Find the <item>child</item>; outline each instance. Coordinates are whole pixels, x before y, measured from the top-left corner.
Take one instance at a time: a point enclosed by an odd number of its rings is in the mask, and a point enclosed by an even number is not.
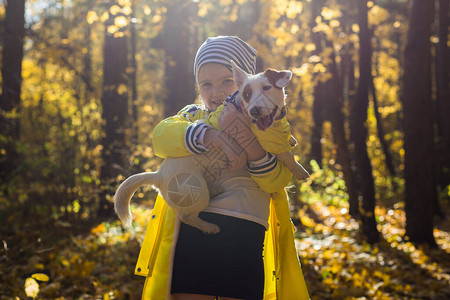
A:
[[[276,157],[263,149],[250,130],[246,132],[246,140],[254,141],[244,147],[241,154],[231,151],[219,136],[225,134],[198,120],[204,120],[224,102],[225,98],[236,90],[231,71],[230,59],[234,61],[247,73],[255,74],[255,50],[237,37],[221,36],[208,39],[198,50],[194,65],[194,73],[200,96],[205,108],[194,105],[187,106],[175,116],[165,119],[154,128],[154,153],[161,157],[176,157],[210,152],[213,148],[221,149],[230,163],[228,170],[221,172],[215,183],[223,192],[211,198],[209,207],[199,216],[210,222],[218,224],[221,230],[217,235],[208,235],[181,222],[180,228],[175,228],[175,214],[160,196],[157,199],[136,267],[136,273],[147,276],[143,295],[144,299],[226,299],[309,299],[296,252],[289,215],[289,207],[284,189],[292,175],[282,163],[278,163]],[[229,115],[225,120],[233,120],[240,113],[230,108],[223,112]],[[244,168],[245,158],[248,162]]]

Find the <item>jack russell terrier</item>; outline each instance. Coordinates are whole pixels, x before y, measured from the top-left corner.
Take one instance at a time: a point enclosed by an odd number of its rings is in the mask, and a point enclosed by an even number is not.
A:
[[[205,154],[203,154],[174,158],[166,158],[156,172],[145,172],[133,175],[126,179],[118,188],[114,197],[115,209],[121,221],[127,226],[131,226],[132,216],[130,210],[130,202],[133,195],[138,188],[144,185],[150,185],[159,190],[166,203],[174,209],[182,222],[197,228],[206,233],[217,233],[221,230],[217,225],[204,221],[197,215],[209,205],[210,193],[208,189],[208,181],[214,180],[214,176],[205,176],[208,166],[200,162],[209,162]],[[279,71],[270,69],[255,75],[248,74],[231,61],[233,74],[238,91],[226,100],[225,105],[233,104],[239,111],[241,106],[240,101],[255,126],[251,126],[253,132],[263,148],[267,151],[276,154],[278,160],[283,162],[297,179],[304,180],[308,178],[309,174],[300,164],[295,161],[293,154],[289,151],[278,153],[274,152],[270,144],[289,144],[282,149],[289,149],[296,144],[296,140],[289,134],[290,138],[281,138],[267,142],[261,137],[261,133],[268,132],[273,124],[284,118],[286,114],[285,102],[286,96],[284,89],[292,79],[292,72],[288,70]],[[211,114],[220,113],[220,108]],[[279,138],[275,130],[275,139]]]

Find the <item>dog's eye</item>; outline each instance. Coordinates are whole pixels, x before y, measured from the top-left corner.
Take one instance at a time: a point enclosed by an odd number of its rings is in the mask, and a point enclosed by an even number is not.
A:
[[[269,85],[265,85],[267,86],[263,86],[263,90],[267,91],[271,89],[273,87]]]

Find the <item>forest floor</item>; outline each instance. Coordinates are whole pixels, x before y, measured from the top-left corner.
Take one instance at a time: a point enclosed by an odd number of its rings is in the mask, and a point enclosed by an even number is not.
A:
[[[359,224],[349,217],[346,207],[336,207],[314,202],[299,209],[296,218],[300,218],[301,222],[296,233],[296,244],[308,288],[312,299],[450,299],[450,215],[444,220],[436,220],[435,237],[439,248],[416,247],[403,239],[405,218],[401,204],[388,208],[377,207],[376,213],[381,235],[380,242],[374,245],[365,243],[358,232]],[[124,230],[116,220],[93,225],[58,222],[48,226],[33,218],[18,223],[13,216],[2,222],[0,256],[0,299],[139,299],[145,278],[133,274],[136,260],[151,210],[149,205],[134,206],[134,224],[132,230]]]

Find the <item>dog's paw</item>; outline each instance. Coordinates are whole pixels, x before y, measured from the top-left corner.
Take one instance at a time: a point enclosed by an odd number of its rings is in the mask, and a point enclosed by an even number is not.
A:
[[[220,227],[218,225],[211,223],[205,224],[205,227],[202,229],[201,229],[204,233],[211,234],[216,234],[220,232]]]
[[[204,220],[199,218],[198,215],[181,215],[180,217],[181,221],[204,232],[204,233],[211,234],[216,234],[220,232],[220,229],[218,225],[208,222],[204,221]]]
[[[299,172],[295,174],[294,173],[294,177],[298,180],[301,181],[305,181],[309,179],[310,176],[309,173],[305,172]]]

